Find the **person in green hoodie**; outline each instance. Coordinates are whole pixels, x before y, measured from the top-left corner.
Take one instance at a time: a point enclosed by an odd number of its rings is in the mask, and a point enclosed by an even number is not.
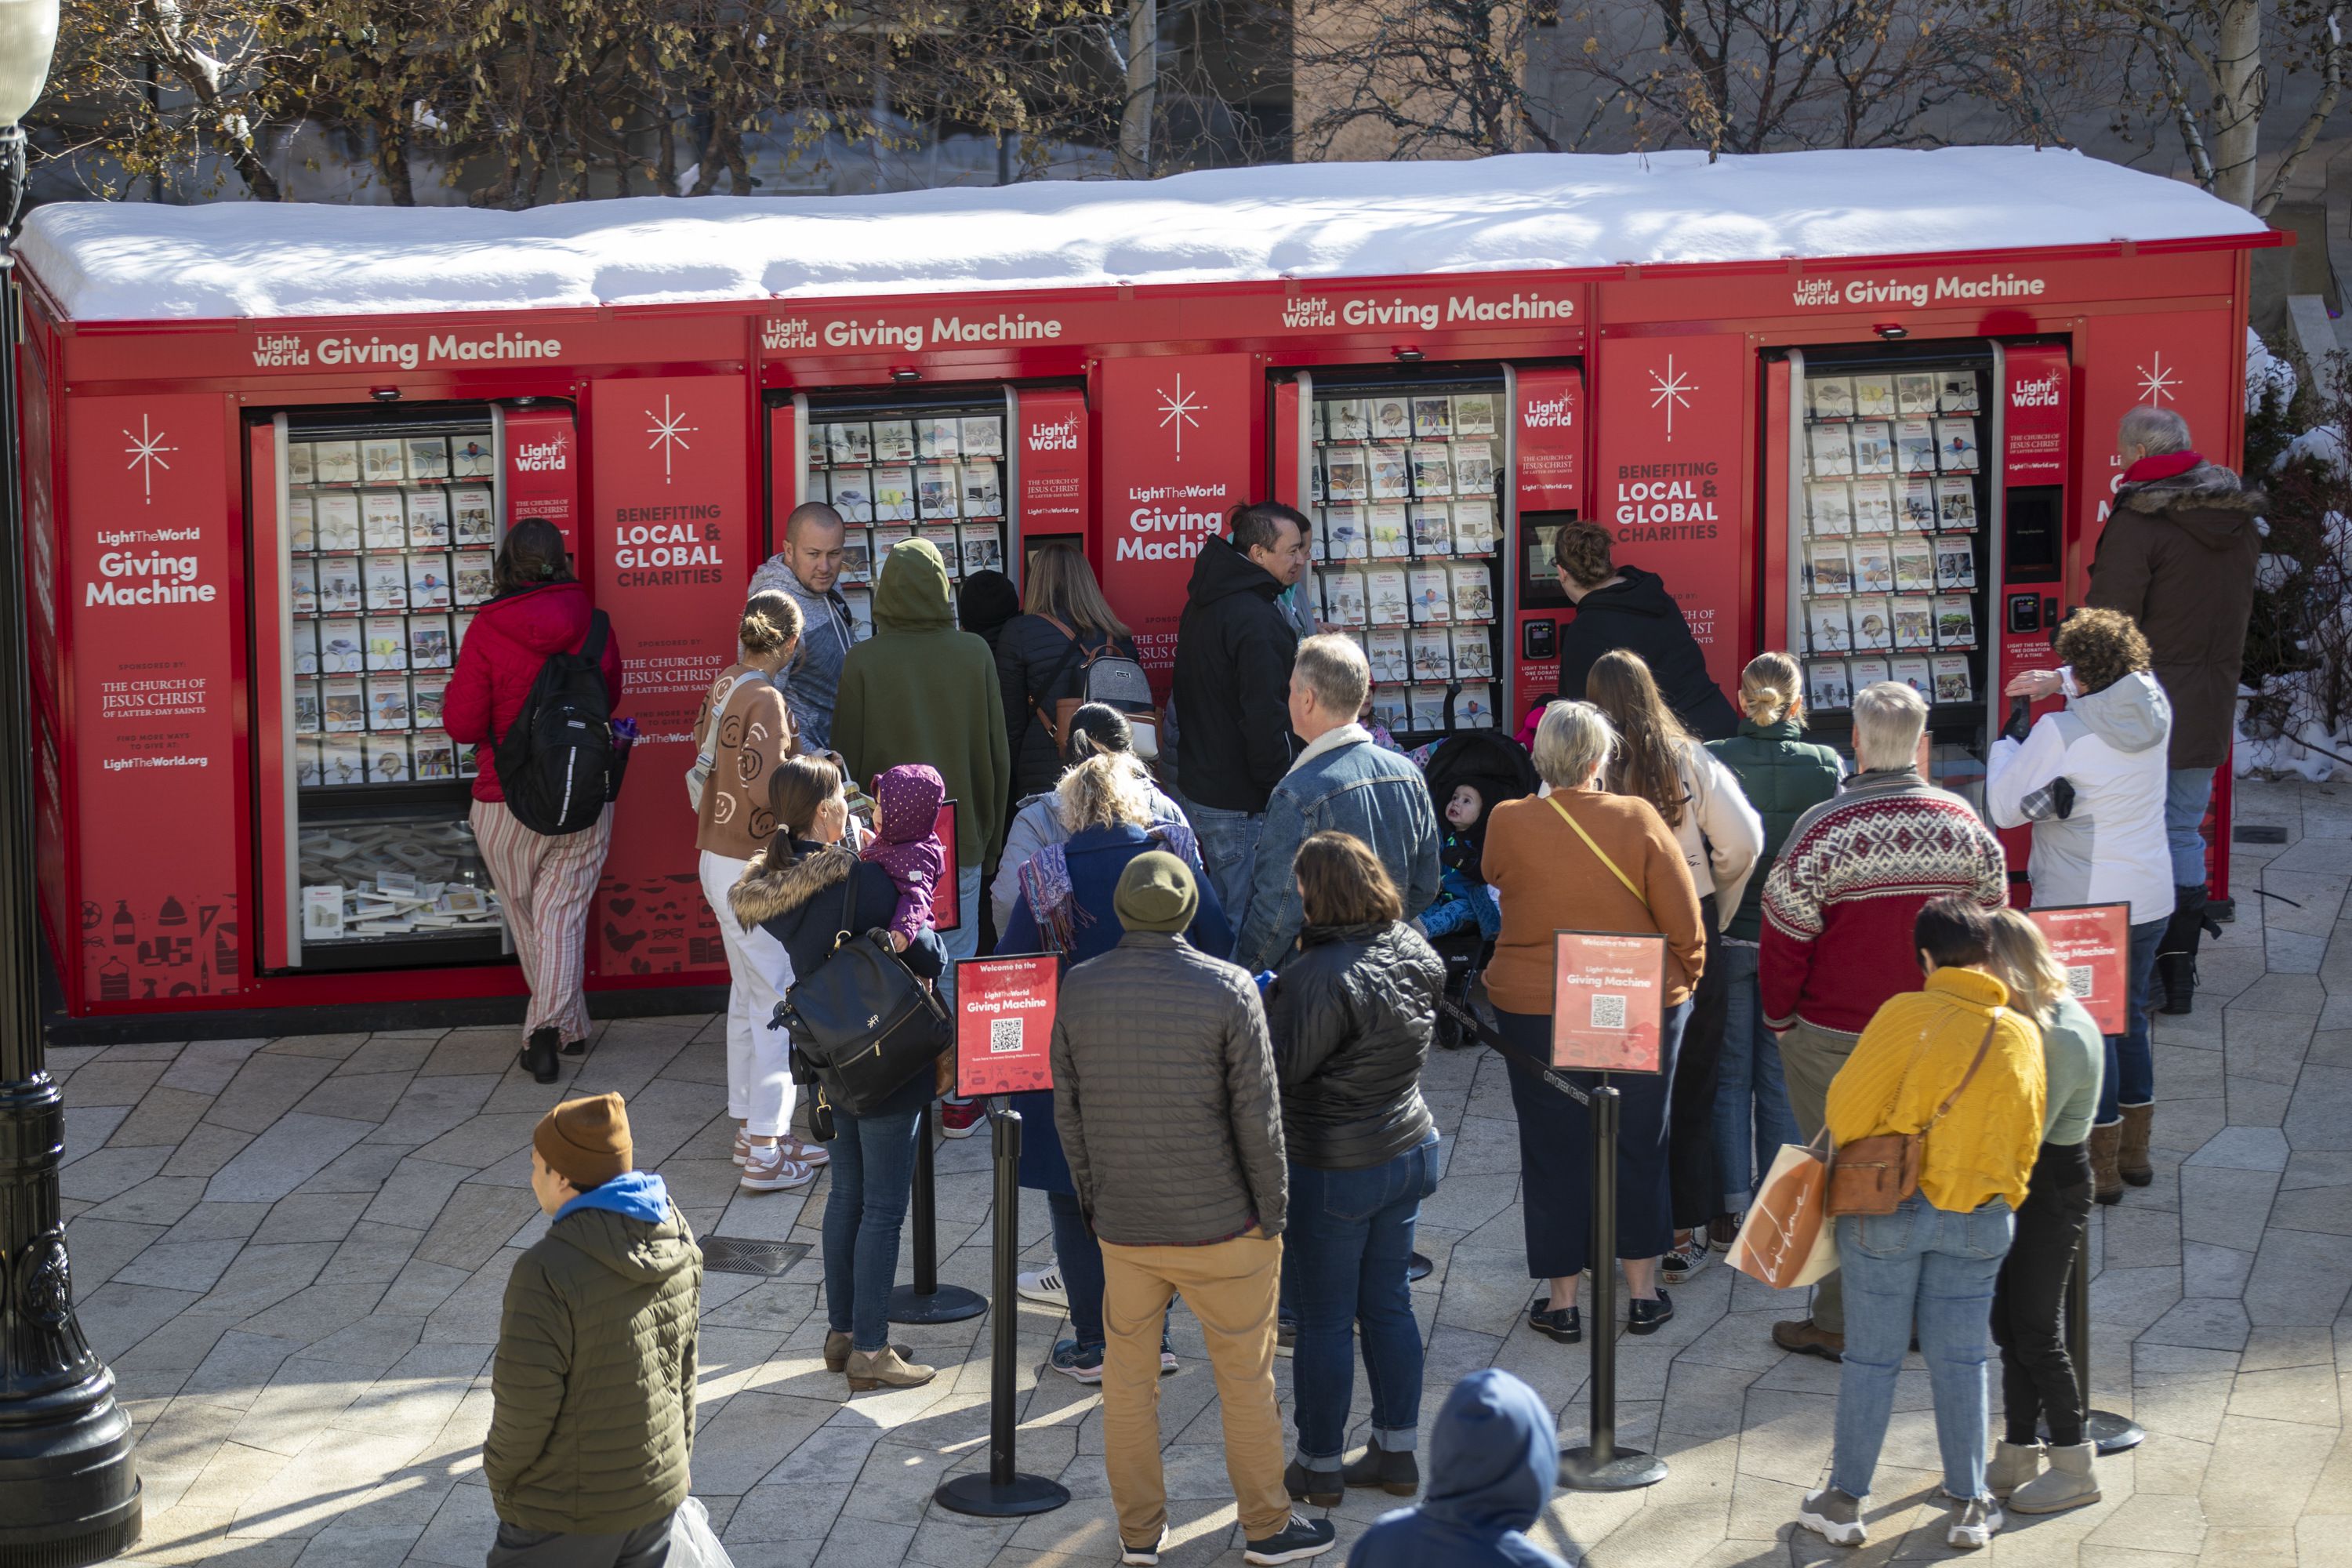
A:
[[[983,638],[956,628],[949,578],[938,549],[919,537],[892,548],[883,565],[873,603],[875,636],[853,647],[844,662],[831,737],[853,780],[866,784],[889,767],[919,763],[938,769],[957,808],[958,905],[961,919],[956,929],[940,933],[950,963],[940,979],[940,990],[952,1001],[954,961],[977,953],[982,869],[999,849],[1008,813],[1011,760],[994,655]]]
[[[674,1517],[688,1495],[696,1391],[702,1254],[658,1173],[636,1171],[623,1097],[609,1093],[562,1102],[539,1121],[532,1139],[532,1189],[552,1225],[516,1262],[508,1285],[492,1369],[493,1419],[482,1448],[483,1470],[499,1522],[487,1568],[654,1568],[668,1557]]]

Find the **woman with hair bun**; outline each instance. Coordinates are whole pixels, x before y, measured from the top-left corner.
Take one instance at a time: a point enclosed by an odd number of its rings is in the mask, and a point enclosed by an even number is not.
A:
[[[751,1193],[783,1190],[806,1184],[828,1157],[821,1147],[799,1142],[787,1135],[794,1100],[784,1034],[767,1027],[782,992],[792,981],[791,964],[774,936],[738,921],[729,895],[774,835],[769,782],[780,763],[795,751],[790,714],[776,679],[796,653],[803,625],[800,607],[789,595],[772,590],[755,594],[746,602],[739,627],[739,658],[713,682],[694,724],[693,742],[712,762],[698,809],[697,842],[701,886],[719,929],[731,978],[726,1019],[729,1114],[737,1123],[733,1160],[744,1168],[740,1185]]]
[[[588,592],[576,579],[562,532],[542,518],[515,523],[497,554],[493,570],[494,595],[478,612],[465,637],[445,696],[443,724],[454,742],[478,747],[469,822],[499,901],[530,994],[520,1062],[541,1084],[556,1082],[560,1057],[583,1054],[591,1026],[583,985],[588,913],[611,840],[613,815],[609,803],[593,825],[572,833],[550,837],[531,830],[508,808],[491,753],[519,716],[549,657],[583,650],[594,621]],[[598,667],[612,707],[617,709],[624,687],[617,637],[607,636]]]
[[[1727,1003],[1714,1114],[1714,1135],[1723,1207],[1712,1228],[1715,1241],[1728,1245],[1761,1177],[1783,1143],[1802,1142],[1790,1106],[1776,1036],[1764,1026],[1758,983],[1762,889],[1790,829],[1802,812],[1835,795],[1843,769],[1832,748],[1805,742],[1801,674],[1798,662],[1785,652],[1767,652],[1752,659],[1742,673],[1738,700],[1744,714],[1735,737],[1708,742],[1707,749],[1734,776],[1764,826],[1764,847],[1720,940]]]

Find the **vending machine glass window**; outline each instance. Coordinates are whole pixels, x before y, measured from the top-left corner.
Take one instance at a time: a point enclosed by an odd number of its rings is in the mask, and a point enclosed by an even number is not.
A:
[[[441,728],[442,698],[475,608],[491,596],[492,561],[502,535],[498,430],[490,409],[455,407],[403,418],[302,415],[278,416],[277,439],[284,579],[286,729],[293,760],[292,829],[301,968],[358,967],[497,958],[505,944],[496,896],[467,822],[474,749],[455,744]]]
[[[999,390],[978,390],[958,400],[840,402],[811,405],[808,415],[803,497],[833,505],[846,524],[846,550],[839,584],[861,637],[872,634],[871,587],[892,547],[916,537],[927,538],[940,552],[951,581],[982,570],[1006,572],[1006,401]]]
[[[1355,384],[1315,377],[1307,416],[1309,509],[1317,528],[1311,549],[1325,624],[1356,637],[1363,645],[1371,669],[1373,718],[1402,739],[1432,740],[1454,731],[1496,726],[1500,612],[1493,563],[1503,540],[1496,478],[1506,468],[1504,423],[1510,405],[1500,372],[1491,375]]]
[[[1807,709],[1823,737],[1847,750],[1853,693],[1889,679],[1912,685],[1930,704],[1931,778],[1981,807],[1988,711],[1997,700],[1987,596],[1999,577],[1993,549],[1991,469],[2000,438],[1990,356],[1821,350],[1791,355],[1792,435],[1790,562],[1792,642],[1805,659]]]

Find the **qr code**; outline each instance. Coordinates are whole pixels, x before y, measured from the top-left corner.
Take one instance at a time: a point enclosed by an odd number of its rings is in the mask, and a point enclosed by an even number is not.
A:
[[[1599,1029],[1623,1029],[1627,1021],[1627,1001],[1623,995],[1601,994],[1593,995],[1591,1004],[1591,1026]]]
[[[2086,999],[2092,995],[2094,987],[2094,971],[2092,965],[2068,965],[2066,971],[2068,987],[2073,996],[2078,1000]]]
[[[1026,1019],[1020,1017],[992,1020],[990,1027],[989,1050],[991,1054],[1020,1053],[1023,1049]]]

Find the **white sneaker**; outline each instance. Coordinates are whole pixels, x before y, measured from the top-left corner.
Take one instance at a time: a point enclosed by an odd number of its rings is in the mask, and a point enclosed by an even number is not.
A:
[[[1131,1565],[1135,1568],[1156,1568],[1168,1540],[1168,1531],[1164,1525],[1158,1540],[1150,1545],[1141,1547],[1127,1545],[1123,1541],[1120,1563],[1123,1566]]]
[[[757,1193],[788,1190],[805,1185],[814,1181],[814,1167],[785,1157],[781,1145],[752,1145],[750,1150],[740,1183],[742,1191]]]
[[[1976,1550],[1987,1545],[1992,1533],[1999,1530],[2004,1522],[2002,1512],[1988,1497],[1957,1504],[1950,1517],[1947,1542],[1952,1547],[1964,1550]]]
[[[1022,1299],[1066,1310],[1068,1302],[1064,1282],[1057,1267],[1034,1271],[1022,1272],[1017,1277],[1017,1292]]]
[[[1826,1487],[1803,1498],[1798,1517],[1799,1525],[1814,1531],[1832,1545],[1853,1546],[1864,1543],[1868,1534],[1863,1516],[1866,1500],[1854,1498],[1833,1487]]]
[[[731,1155],[732,1163],[740,1167],[745,1165],[748,1162],[751,1146],[749,1141],[747,1132],[743,1125],[739,1122],[734,1136]]]

